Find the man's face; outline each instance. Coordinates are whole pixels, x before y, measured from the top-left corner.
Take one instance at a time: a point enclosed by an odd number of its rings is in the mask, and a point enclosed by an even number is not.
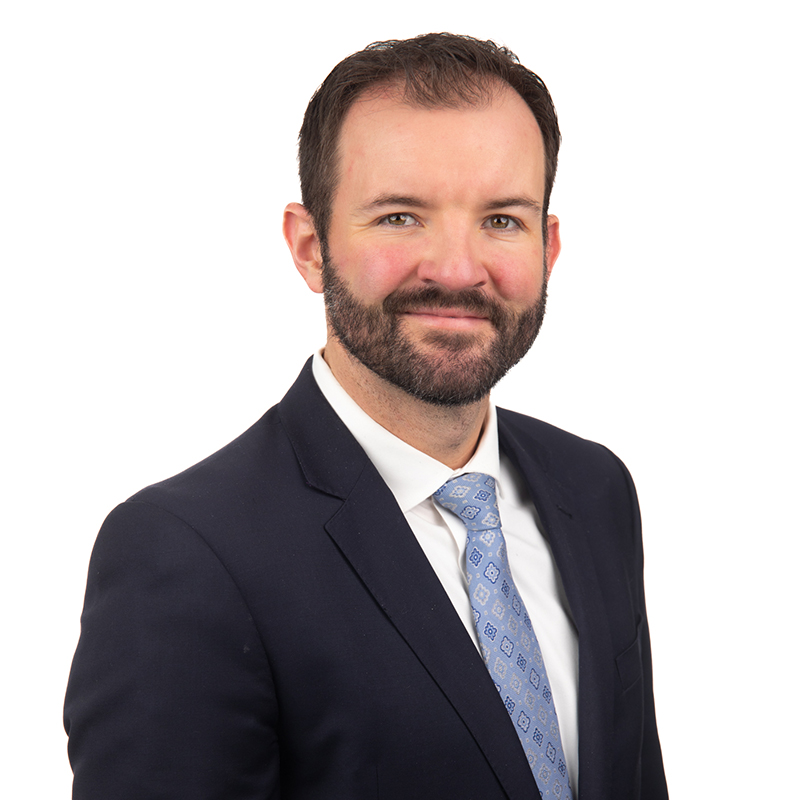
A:
[[[453,109],[428,109],[405,105],[391,93],[372,94],[358,101],[347,115],[340,138],[340,176],[333,201],[322,275],[330,334],[328,348],[341,347],[382,378],[424,401],[444,405],[460,405],[478,400],[527,352],[538,332],[544,314],[546,281],[559,248],[556,220],[550,224],[549,268],[545,261],[541,211],[544,195],[544,151],[539,127],[525,102],[511,89],[503,89],[485,105]]]

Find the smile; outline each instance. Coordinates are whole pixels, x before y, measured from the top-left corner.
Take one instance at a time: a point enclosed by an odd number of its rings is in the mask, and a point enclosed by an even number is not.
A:
[[[434,308],[405,311],[401,313],[401,317],[435,327],[463,330],[471,329],[489,321],[486,317],[469,310],[457,308]]]

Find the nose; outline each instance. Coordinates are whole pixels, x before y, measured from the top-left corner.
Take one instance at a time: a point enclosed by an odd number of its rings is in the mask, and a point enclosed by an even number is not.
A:
[[[466,226],[451,225],[447,231],[432,232],[424,254],[418,265],[418,278],[427,283],[435,283],[451,291],[484,286],[488,281],[488,273],[480,256],[478,236]]]

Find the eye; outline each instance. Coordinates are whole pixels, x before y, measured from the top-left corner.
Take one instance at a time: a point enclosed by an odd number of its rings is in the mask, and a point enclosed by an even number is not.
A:
[[[504,215],[495,215],[488,218],[487,223],[490,228],[497,230],[507,230],[519,227],[519,223],[512,217]]]
[[[394,213],[384,216],[379,220],[379,224],[400,228],[405,227],[409,227],[417,223],[413,215],[406,213]]]

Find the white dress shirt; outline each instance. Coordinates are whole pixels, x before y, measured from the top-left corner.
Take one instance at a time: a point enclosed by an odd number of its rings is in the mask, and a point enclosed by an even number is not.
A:
[[[470,472],[481,472],[495,477],[501,522],[513,577],[532,622],[544,659],[553,694],[572,790],[578,795],[578,725],[577,702],[578,672],[578,639],[558,572],[538,515],[520,475],[499,449],[495,404],[490,403],[486,424],[474,455],[462,469],[454,470],[401,440],[372,419],[343,389],[324,360],[320,350],[313,358],[313,374],[324,396],[364,450],[393,494],[411,529],[432,566],[468,633],[479,650],[466,583],[466,529],[459,519],[436,504],[430,495],[451,478]]]

